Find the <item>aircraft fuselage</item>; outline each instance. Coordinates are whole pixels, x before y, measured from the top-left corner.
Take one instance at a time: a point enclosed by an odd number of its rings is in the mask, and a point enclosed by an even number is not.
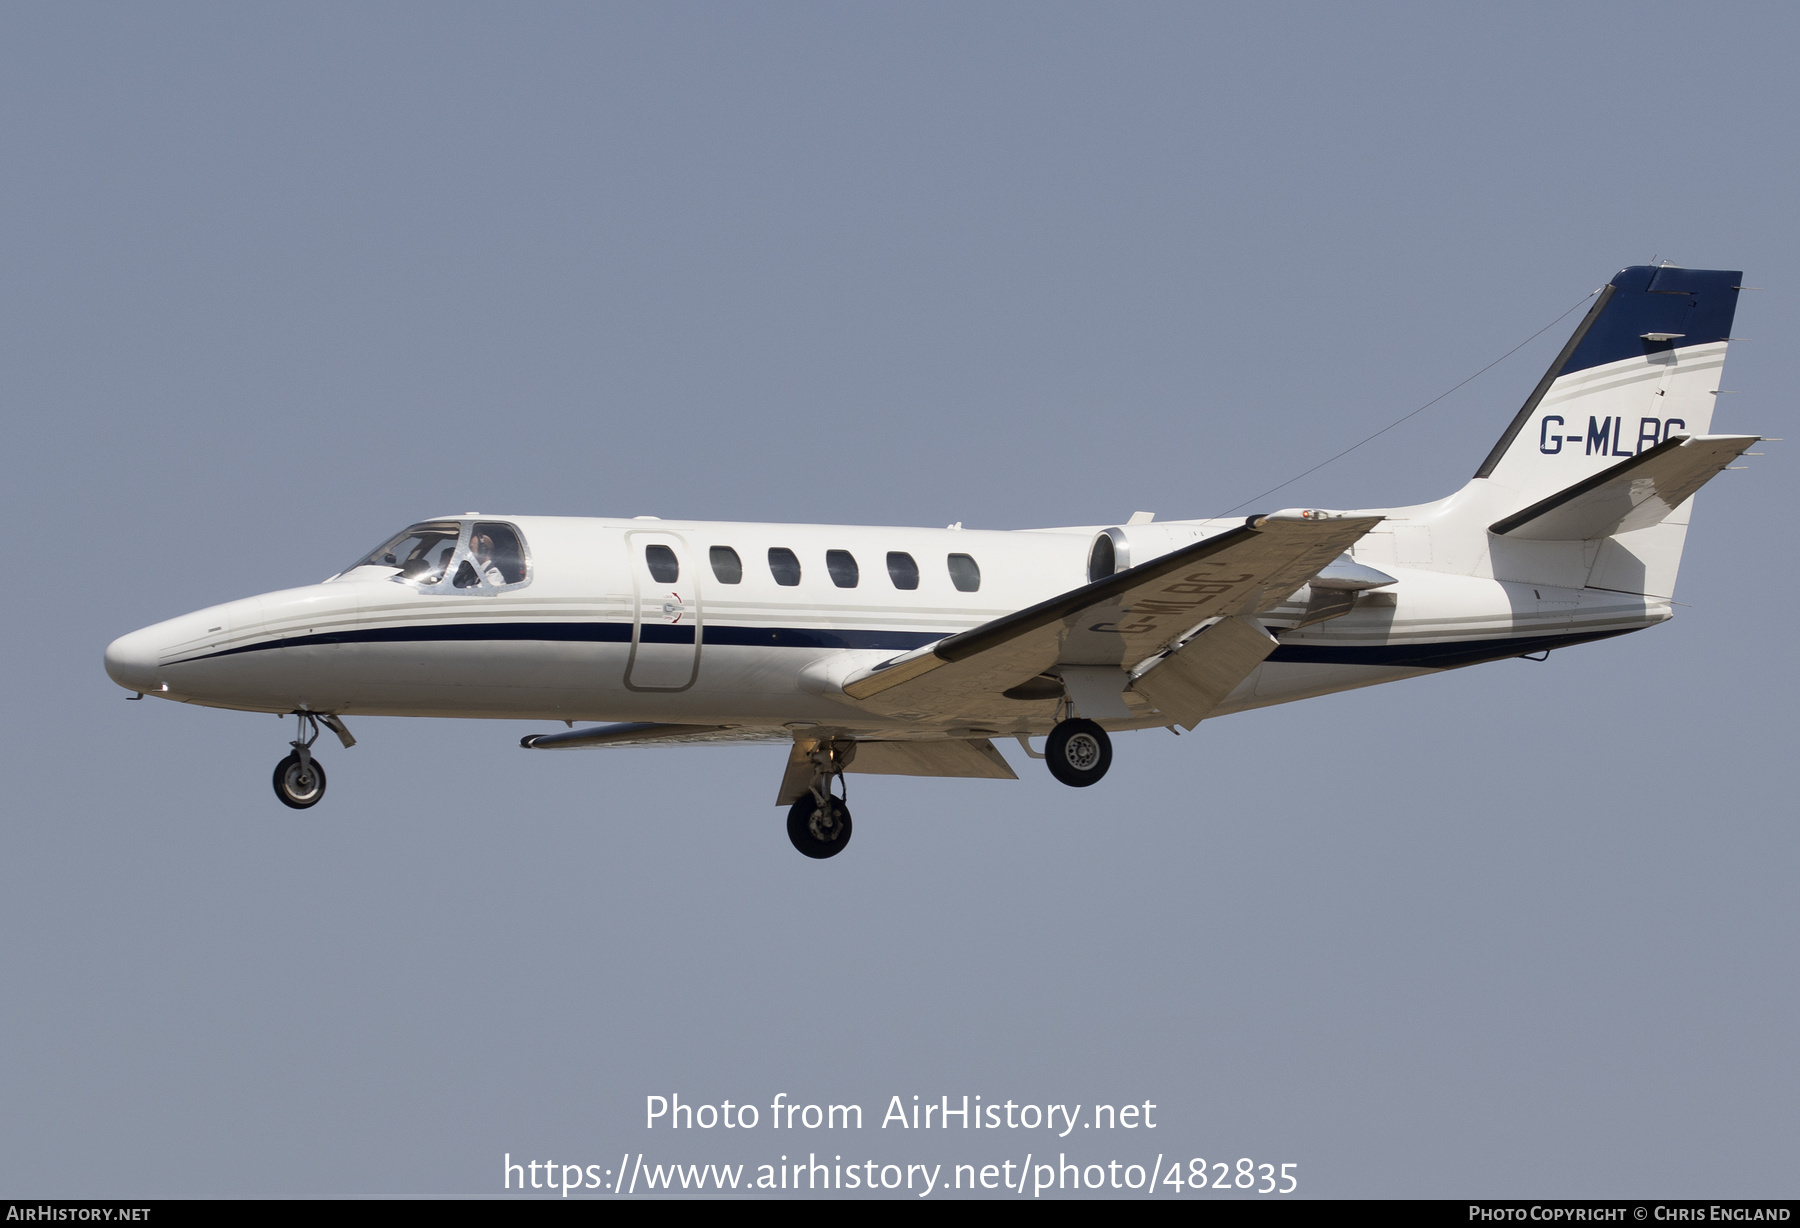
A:
[[[800,721],[864,732],[897,727],[834,692],[845,675],[1086,584],[1099,528],[999,531],[465,515],[435,523],[511,525],[526,546],[528,578],[513,587],[419,586],[389,567],[365,565],[318,583],[210,607],[124,636],[107,650],[108,669],[119,685],[180,702],[259,712],[716,724],[776,730]],[[1220,715],[1633,630],[1668,618],[1667,600],[1416,570],[1382,559],[1397,581],[1389,593],[1367,593],[1343,616],[1298,630],[1281,630],[1304,617],[1304,601],[1276,608],[1262,618],[1282,644],[1218,709]],[[1056,700],[1011,700],[903,726],[915,735],[980,728],[985,734],[1042,734],[1056,721]],[[1235,519],[1133,525],[1109,530],[1123,562],[1141,562],[1242,523]],[[1169,724],[1154,708],[1128,694],[1132,717],[1101,719],[1110,730]],[[738,562],[735,582],[725,582],[712,556],[723,548]]]

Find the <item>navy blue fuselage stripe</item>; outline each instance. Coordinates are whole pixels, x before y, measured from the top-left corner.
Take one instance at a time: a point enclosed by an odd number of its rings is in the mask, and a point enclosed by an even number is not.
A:
[[[703,640],[705,645],[862,649],[908,651],[933,643],[944,637],[945,633],[847,629],[809,629],[721,626],[708,625],[705,629]]]
[[[633,625],[627,622],[480,622],[363,629],[294,636],[247,645],[188,659],[197,660],[261,651],[314,645],[489,641],[532,641],[629,644]],[[751,646],[909,651],[943,638],[943,633],[879,630],[746,627],[707,625],[704,630],[702,643],[715,646]],[[663,644],[694,644],[693,626],[650,624],[643,626],[639,642]]]
[[[435,624],[399,627],[371,628],[285,637],[237,647],[194,659],[203,659],[276,649],[319,645],[465,641],[544,641],[629,643],[631,636],[631,623],[550,623],[487,622],[472,624]]]
[[[187,660],[203,660],[252,652],[319,645],[436,642],[521,641],[629,644],[632,626],[622,622],[562,623],[485,622],[368,629],[297,636],[234,648]],[[1282,644],[1267,658],[1270,662],[1371,665],[1447,669],[1592,641],[1627,633],[1624,629],[1530,637],[1514,637],[1437,643],[1358,646]],[[706,626],[702,643],[715,646],[911,651],[944,637],[937,633],[876,630]],[[645,625],[641,643],[693,644],[692,627]]]
[[[1519,637],[1437,643],[1366,646],[1281,645],[1266,659],[1273,662],[1324,664],[1344,664],[1449,669],[1503,659],[1614,637],[1642,628],[1567,633],[1547,636]]]
[[[1628,358],[1641,358],[1673,349],[1727,340],[1732,326],[1742,273],[1731,271],[1634,266],[1621,271],[1611,282],[1616,291],[1559,373],[1565,375]],[[1659,341],[1644,340],[1647,333],[1681,334],[1678,339]]]

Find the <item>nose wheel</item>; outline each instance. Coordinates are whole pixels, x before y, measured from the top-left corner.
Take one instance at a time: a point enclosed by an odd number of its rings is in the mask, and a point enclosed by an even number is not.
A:
[[[320,735],[320,718],[310,713],[297,713],[300,737],[291,742],[292,752],[275,765],[272,782],[275,795],[285,805],[294,809],[306,809],[318,803],[325,794],[326,776],[321,764],[312,756],[311,747]],[[333,717],[322,718],[335,729],[339,726]],[[346,730],[338,735],[342,739],[348,736]]]
[[[275,767],[273,781],[274,793],[284,805],[294,809],[310,808],[323,798],[326,787],[326,777],[321,764],[309,756],[304,761],[297,751],[282,759]]]
[[[1049,770],[1058,781],[1073,787],[1084,787],[1097,783],[1106,773],[1112,761],[1112,749],[1109,736],[1096,722],[1080,718],[1062,720],[1055,726],[1047,739],[1045,756]]]

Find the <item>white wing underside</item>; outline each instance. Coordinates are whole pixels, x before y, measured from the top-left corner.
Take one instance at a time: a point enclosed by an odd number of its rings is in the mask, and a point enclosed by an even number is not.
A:
[[[634,722],[575,728],[565,732],[525,737],[520,744],[532,749],[560,749],[694,745],[746,745],[790,742],[792,732],[783,726],[733,726],[666,724]]]

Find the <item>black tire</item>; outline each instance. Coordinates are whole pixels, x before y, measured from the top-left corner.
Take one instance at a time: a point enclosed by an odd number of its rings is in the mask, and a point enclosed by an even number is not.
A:
[[[1047,765],[1056,780],[1073,787],[1085,787],[1096,783],[1106,775],[1112,761],[1112,749],[1109,736],[1096,722],[1076,718],[1062,721],[1050,732],[1045,749]]]
[[[317,804],[324,795],[326,787],[325,771],[316,756],[311,761],[311,776],[307,776],[298,753],[291,753],[276,765],[272,781],[275,794],[284,805],[294,809],[305,809]]]
[[[847,846],[852,834],[852,821],[849,811],[842,801],[831,797],[822,807],[809,792],[792,806],[788,815],[787,828],[790,840],[796,849],[810,858],[823,859],[835,856]]]

